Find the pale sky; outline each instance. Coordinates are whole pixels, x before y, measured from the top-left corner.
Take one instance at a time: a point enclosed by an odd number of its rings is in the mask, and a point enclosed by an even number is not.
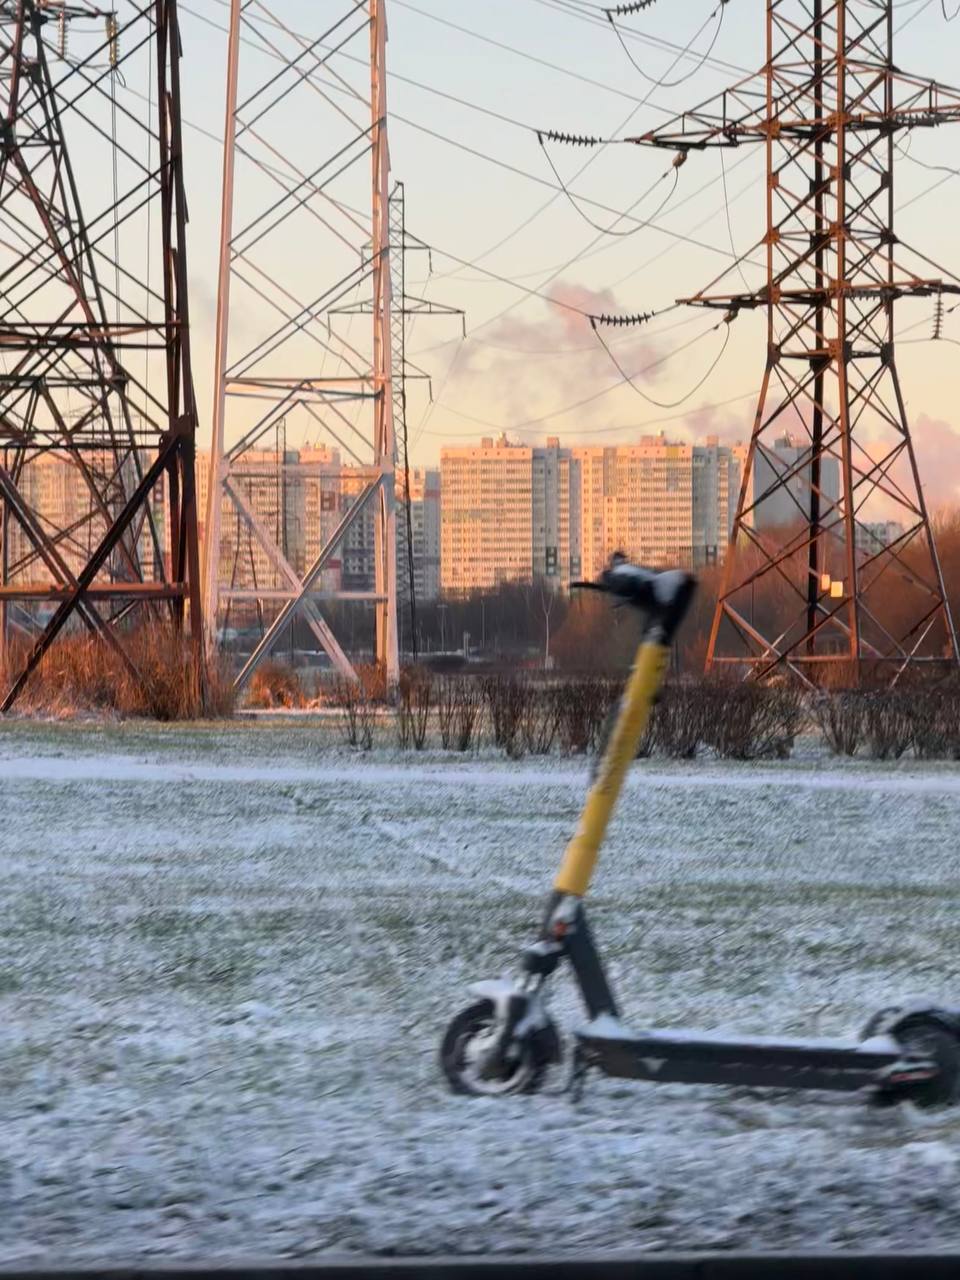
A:
[[[408,230],[435,248],[430,279],[424,254],[409,255],[408,292],[466,309],[468,339],[462,343],[456,319],[414,320],[407,352],[432,378],[436,403],[429,405],[424,383],[411,384],[409,419],[415,462],[433,462],[444,442],[471,441],[499,426],[528,441],[551,436],[610,443],[664,428],[670,435],[746,434],[763,363],[763,318],[745,314],[735,323],[725,355],[699,391],[677,409],[658,409],[626,385],[610,390],[620,377],[581,317],[458,264],[456,258],[588,310],[655,311],[709,283],[738,254],[757,240],[763,213],[762,150],[746,148],[724,154],[731,221],[725,218],[721,167],[716,151],[689,157],[667,202],[671,178],[652,186],[670,165],[670,154],[625,146],[587,149],[550,145],[550,159],[579,194],[617,210],[635,209],[660,224],[617,238],[592,229],[565,195],[549,189],[556,182],[534,132],[537,128],[614,138],[654,128],[677,110],[700,103],[762,64],[763,0],[728,0],[719,33],[714,0],[661,0],[622,27],[684,47],[702,55],[717,36],[709,62],[675,61],[676,51],[633,40],[634,67],[596,5],[570,0],[388,0],[392,174],[405,183]],[[960,139],[960,124],[917,131],[897,173],[898,233],[960,273],[960,251],[953,231],[960,212],[960,180],[916,163],[950,165]],[[222,147],[193,127],[186,128],[195,358],[204,435],[209,421]],[[611,339],[629,373],[661,360],[636,382],[661,403],[678,400],[700,380],[721,348],[719,331],[670,358],[675,348],[710,328],[710,313],[683,310]],[[956,347],[916,341],[899,349],[901,376],[926,471],[941,463],[956,417]],[[191,126],[222,135],[226,7],[222,0],[182,0],[184,116]],[[940,0],[905,0],[897,6],[899,68],[950,82],[959,78],[960,21],[945,23]],[[295,30],[313,38],[345,7],[342,0],[275,0],[271,9]],[[323,159],[330,146],[332,109],[319,104],[277,143]],[[898,326],[914,339],[929,335],[930,299],[901,303]],[[591,205],[581,210],[604,228],[615,216]],[[947,318],[944,333],[960,339],[960,310]],[[410,81],[467,101],[484,112],[460,105]],[[309,257],[310,244],[298,238],[289,250]],[[672,89],[651,84],[651,78],[685,81]]]

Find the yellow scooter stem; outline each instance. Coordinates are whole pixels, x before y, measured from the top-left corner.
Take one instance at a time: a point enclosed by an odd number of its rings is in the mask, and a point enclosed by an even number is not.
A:
[[[665,676],[670,646],[647,639],[639,647],[612,733],[595,780],[588,795],[577,831],[567,848],[554,887],[558,894],[583,897],[588,889],[605,833],[621,790],[626,771],[636,756],[655,699]]]

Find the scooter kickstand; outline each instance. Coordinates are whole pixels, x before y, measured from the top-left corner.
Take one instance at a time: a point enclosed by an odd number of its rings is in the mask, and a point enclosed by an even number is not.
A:
[[[571,1074],[567,1088],[571,1103],[578,1104],[584,1096],[585,1084],[590,1067],[587,1053],[579,1045],[574,1051]]]

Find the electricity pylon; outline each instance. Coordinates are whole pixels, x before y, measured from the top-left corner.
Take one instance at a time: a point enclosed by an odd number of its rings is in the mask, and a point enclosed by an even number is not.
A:
[[[110,8],[58,0],[22,0],[0,4],[0,544],[0,651],[7,649],[13,681],[0,692],[0,712],[9,710],[50,647],[74,618],[112,647],[134,678],[141,678],[127,641],[138,617],[166,615],[181,630],[188,605],[198,670],[202,664],[199,559],[194,474],[196,413],[190,356],[179,80],[180,40],[176,0],[124,1]],[[21,659],[7,643],[13,609],[27,643]],[[152,91],[135,102],[116,90],[137,83]]]
[[[845,663],[854,683],[871,667],[895,681],[910,664],[957,659],[956,635],[927,510],[895,361],[895,303],[903,298],[959,292],[957,282],[894,234],[895,153],[901,134],[960,120],[960,91],[897,70],[893,58],[893,4],[879,0],[766,0],[766,66],[714,100],[633,141],[688,152],[714,147],[764,146],[766,153],[766,282],[754,292],[724,292],[720,279],[685,302],[732,312],[761,308],[768,322],[764,375],[708,649],[707,668],[734,663],[760,678],[782,668],[812,684],[825,665]],[[762,627],[750,603],[763,586],[775,621]]]
[[[391,683],[398,676],[394,397],[391,334],[391,290],[384,0],[348,4],[306,35],[294,32],[265,3],[254,6],[231,0],[221,238],[216,334],[213,435],[205,542],[205,600],[209,644],[216,644],[221,607],[251,594],[224,579],[223,512],[241,520],[276,580],[265,594],[279,609],[237,678],[242,685],[272,649],[284,630],[301,614],[341,675],[353,677],[354,665],[320,608],[324,600],[367,600],[376,606],[375,657]],[[296,452],[297,433],[320,432],[348,456],[354,492],[334,527],[295,565],[244,493],[245,463],[283,418],[290,452]],[[344,539],[367,512],[373,512],[374,582],[372,590],[346,590],[321,583]],[[325,331],[326,312],[367,285],[373,298],[371,333],[356,346]],[[235,193],[240,163],[245,165],[243,217],[236,216]],[[350,70],[362,51],[367,75],[360,84]],[[336,484],[335,467],[331,464],[323,478]],[[294,476],[300,464],[293,460],[284,470]]]

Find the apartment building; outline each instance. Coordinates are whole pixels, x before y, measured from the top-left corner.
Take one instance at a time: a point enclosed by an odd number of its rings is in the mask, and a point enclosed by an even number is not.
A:
[[[435,600],[440,593],[441,531],[441,488],[440,473],[438,469],[410,468],[410,506],[413,552],[414,587],[417,600]],[[397,541],[398,589],[402,598],[408,590],[407,548],[408,540],[405,522],[403,475],[397,477],[398,524]]]
[[[325,533],[330,532],[338,519],[336,501],[339,460],[337,450],[315,449],[299,451],[249,450],[231,466],[230,483],[238,502],[224,494],[220,504],[220,582],[237,590],[283,591],[289,585],[270,550],[278,550],[298,575],[302,575],[317,556]],[[196,469],[201,540],[205,537],[208,515],[209,453],[198,453]],[[329,565],[317,583],[322,590],[338,581],[339,565]],[[248,514],[253,517],[271,549],[251,529]]]
[[[79,575],[106,534],[107,523],[93,489],[114,516],[119,513],[140,479],[134,454],[128,454],[118,470],[113,451],[86,450],[83,455],[83,471],[70,456],[51,451],[35,455],[24,466],[17,479],[18,491],[41,527],[56,543],[58,552],[71,573]],[[169,534],[166,517],[166,490],[159,483],[151,497],[151,508],[160,543],[159,553],[146,521],[126,536],[123,547],[115,550],[98,576],[100,581],[128,581],[137,576],[149,581],[159,576],[160,557],[169,555]],[[18,521],[11,515],[8,521],[8,544],[6,552],[6,576],[10,582],[46,584],[53,578]],[[143,455],[140,466],[145,470],[153,459]],[[139,567],[139,575],[130,566],[131,555]]]
[[[756,449],[753,472],[753,500],[752,525],[758,529],[795,524],[809,519],[812,487],[812,449],[808,443],[786,434],[769,446]],[[826,514],[838,503],[840,491],[840,463],[835,457],[823,454],[820,461],[820,475],[821,513]]]
[[[900,544],[906,540],[906,526],[900,521],[889,520],[885,521],[872,521],[858,523],[856,530],[856,547],[866,558],[877,555],[891,547],[902,549]]]
[[[451,447],[441,450],[441,588],[445,593],[459,594],[492,589],[507,581],[528,581],[534,578],[534,448],[511,443],[503,436],[496,440],[484,437],[477,447]]]
[[[441,588],[455,595],[494,588],[502,581],[547,578],[563,588],[580,576],[596,576],[616,549],[643,563],[697,565],[721,560],[727,544],[738,492],[741,463],[738,453],[711,437],[702,446],[670,441],[661,435],[646,437],[631,445],[562,447],[558,438],[549,438],[543,448],[513,444],[504,437],[482,439],[479,445],[441,450]]]
[[[636,445],[574,447],[571,451],[579,466],[571,499],[581,510],[579,558],[582,573],[594,578],[608,562],[612,552],[619,549],[633,561],[654,566],[670,564],[690,565],[693,561],[693,445],[667,442],[663,437],[645,437]]]
[[[693,446],[692,467],[692,551],[694,568],[723,561],[735,517],[746,453],[743,446],[724,447],[716,436],[708,436],[704,444]]]
[[[241,506],[247,507],[271,543],[280,550],[298,576],[304,576],[333,537],[350,508],[369,483],[369,474],[361,468],[344,466],[337,448],[315,446],[282,452],[249,450],[231,467],[231,485],[243,500],[240,507],[225,494],[221,503],[220,582],[242,590],[277,590],[288,585],[260,538],[253,535]],[[418,598],[434,598],[439,592],[440,530],[439,472],[417,468],[411,472],[411,510],[414,533],[414,564]],[[375,504],[370,500],[329,555],[316,584],[322,591],[372,591],[375,581]],[[403,592],[406,584],[406,525],[402,506],[404,498],[402,476],[397,476],[397,507],[398,588]],[[197,455],[198,503],[201,522],[206,522],[209,478],[209,453]]]

